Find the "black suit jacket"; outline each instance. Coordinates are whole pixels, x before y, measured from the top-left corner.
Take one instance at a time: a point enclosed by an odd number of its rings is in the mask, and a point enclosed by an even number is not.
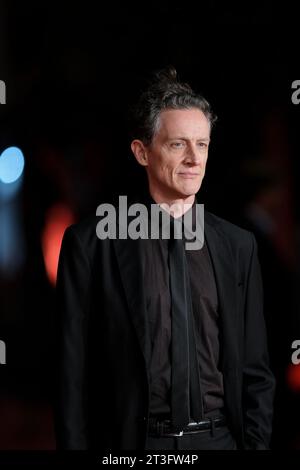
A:
[[[144,449],[147,429],[149,406],[149,374],[151,349],[141,268],[140,250],[145,240],[98,239],[96,235],[97,217],[70,227],[65,231],[60,256],[57,285],[57,366],[58,394],[56,402],[56,431],[58,448],[69,449]],[[263,296],[260,270],[255,239],[252,234],[206,212],[205,217],[205,235],[215,274],[219,300],[221,369],[223,373],[225,400],[230,427],[240,448],[263,449],[268,448],[271,432],[274,384],[273,376],[269,368],[263,309]]]

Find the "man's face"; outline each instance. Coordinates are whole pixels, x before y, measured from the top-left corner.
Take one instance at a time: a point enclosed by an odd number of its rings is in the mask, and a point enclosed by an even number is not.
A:
[[[203,112],[195,108],[184,110],[168,110],[161,112],[159,120],[158,129],[155,134],[150,145],[145,148],[147,165],[146,166],[151,194],[163,199],[186,199],[190,196],[194,196],[200,188],[205,172],[206,163],[208,155],[208,149],[210,138],[210,125]]]

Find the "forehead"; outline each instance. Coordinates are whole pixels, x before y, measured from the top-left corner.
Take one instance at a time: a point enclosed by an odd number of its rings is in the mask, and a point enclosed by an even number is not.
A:
[[[202,138],[209,137],[210,131],[210,124],[202,111],[198,109],[195,108],[191,109],[172,109],[163,111],[160,113],[157,133],[167,138],[178,137],[191,137]]]

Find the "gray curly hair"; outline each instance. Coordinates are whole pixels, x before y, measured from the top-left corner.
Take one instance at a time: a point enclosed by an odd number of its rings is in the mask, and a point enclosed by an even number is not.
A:
[[[139,139],[146,145],[150,144],[158,128],[160,113],[165,110],[172,109],[189,109],[196,108],[201,110],[210,123],[210,127],[212,128],[217,119],[213,112],[209,103],[202,95],[195,93],[189,84],[180,82],[175,68],[170,66],[155,73],[147,88],[142,92],[136,104],[131,111],[131,118],[132,122],[131,131],[131,135],[132,139]]]

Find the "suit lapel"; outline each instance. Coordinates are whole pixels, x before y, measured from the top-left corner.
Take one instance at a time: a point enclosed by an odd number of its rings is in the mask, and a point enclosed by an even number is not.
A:
[[[237,295],[238,283],[235,271],[235,265],[230,247],[225,234],[221,230],[218,223],[209,213],[205,212],[205,238],[211,258],[214,270],[218,295],[220,322],[220,332],[221,336],[220,341],[221,366],[223,370],[234,369],[237,363],[238,357],[238,314]]]
[[[235,272],[235,265],[229,244],[218,223],[209,213],[205,212],[205,238],[211,258],[215,276],[218,295],[221,335],[221,367],[226,370],[235,368],[238,358],[238,312],[237,297],[238,281]],[[151,355],[151,344],[147,319],[145,294],[144,289],[141,257],[142,241],[128,239],[124,240],[120,239],[113,240],[121,277],[131,317],[145,361],[146,366],[149,371]]]
[[[121,277],[132,321],[135,328],[140,346],[144,357],[147,370],[149,370],[151,355],[151,345],[148,326],[146,310],[146,304],[143,280],[141,249],[142,241],[129,239],[124,240],[120,239],[113,240]]]

